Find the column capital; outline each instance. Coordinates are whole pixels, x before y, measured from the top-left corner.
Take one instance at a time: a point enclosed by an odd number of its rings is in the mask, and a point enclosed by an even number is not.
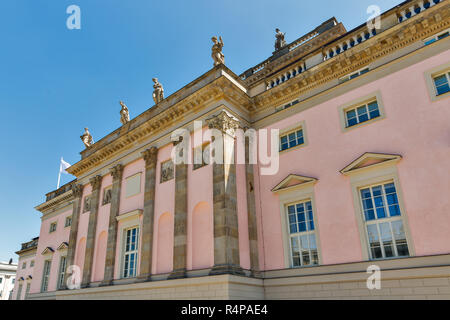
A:
[[[81,198],[83,189],[83,186],[81,184],[77,184],[75,182],[72,186],[72,191],[75,198]]]
[[[110,172],[113,178],[113,180],[120,180],[122,178],[123,170],[123,166],[122,164],[118,164],[110,169]]]
[[[92,189],[93,191],[100,188],[102,179],[102,176],[98,175],[93,177],[89,180],[89,181],[92,187]]]
[[[149,148],[142,152],[141,153],[145,161],[147,167],[148,166],[155,166],[157,161],[157,157],[158,149],[155,147],[153,146]]]
[[[224,133],[234,136],[237,129],[240,128],[240,124],[238,120],[231,116],[226,112],[222,110],[219,114],[212,117],[208,119],[206,119],[207,124],[210,129],[215,129],[219,130]]]

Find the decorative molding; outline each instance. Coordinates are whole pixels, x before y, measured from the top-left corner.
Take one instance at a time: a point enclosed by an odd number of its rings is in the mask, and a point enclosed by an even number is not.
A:
[[[120,215],[116,217],[116,220],[119,221],[130,219],[138,219],[142,215],[143,211],[142,209],[137,209],[139,210],[134,210],[130,212],[123,214]]]
[[[118,164],[110,169],[110,172],[113,178],[113,180],[121,180],[123,174],[123,170],[124,168],[122,164]]]
[[[50,247],[46,247],[42,252],[41,254],[44,255],[50,255],[54,253],[54,249],[53,249]]]
[[[102,176],[98,175],[93,177],[92,177],[89,181],[92,187],[92,189],[93,191],[99,189],[100,189],[101,186]]]
[[[155,166],[157,162],[157,157],[158,149],[155,147],[153,146],[148,149],[142,152],[141,153],[147,166]]]
[[[342,174],[347,175],[366,169],[381,165],[382,164],[397,162],[402,159],[401,155],[388,154],[374,153],[366,152],[341,170],[340,171]]]
[[[68,244],[67,242],[63,242],[58,246],[57,251],[61,251],[69,249],[68,248]]]
[[[74,183],[72,188],[73,194],[75,198],[81,198],[83,190],[83,185]]]
[[[225,111],[221,111],[219,114],[212,117],[208,119],[206,119],[207,126],[211,129],[215,129],[219,130],[223,133],[230,134],[228,135],[234,136],[237,129],[240,128],[240,124],[238,120],[231,116]]]
[[[276,193],[284,191],[287,191],[297,187],[302,186],[302,187],[318,181],[318,179],[294,174],[290,174],[279,183],[271,190],[272,192]]]

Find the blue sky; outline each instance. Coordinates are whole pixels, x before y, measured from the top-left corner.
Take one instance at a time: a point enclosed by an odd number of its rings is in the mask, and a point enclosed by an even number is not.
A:
[[[163,85],[167,97],[211,68],[211,36],[222,35],[225,44],[224,51],[227,66],[238,74],[266,59],[273,51],[275,27],[286,33],[287,43],[292,41],[334,16],[349,30],[365,22],[368,16],[366,10],[369,5],[376,4],[384,11],[398,4],[401,0],[317,0],[313,1],[297,0],[224,0],[220,1],[202,0],[181,1],[115,0],[1,0],[0,5],[0,31],[2,47],[0,51],[0,106],[2,123],[0,127],[0,260],[18,259],[15,254],[21,243],[39,235],[40,213],[33,208],[44,201],[44,194],[56,188],[60,156],[72,164],[80,160],[79,152],[84,148],[79,137],[87,125],[96,141],[120,126],[119,100],[124,100],[133,118],[152,106],[152,77],[157,77]],[[81,30],[69,30],[66,26],[66,8],[73,3],[81,8]],[[70,182],[73,176],[62,176],[62,183]]]

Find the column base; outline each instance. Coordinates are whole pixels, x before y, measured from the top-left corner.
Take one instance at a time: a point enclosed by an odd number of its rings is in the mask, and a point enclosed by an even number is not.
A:
[[[229,274],[234,275],[245,276],[245,274],[243,270],[240,266],[234,265],[215,265],[211,270],[209,274],[210,275],[218,275]]]
[[[175,270],[168,276],[167,280],[174,279],[186,278],[186,269],[177,269],[179,270]]]

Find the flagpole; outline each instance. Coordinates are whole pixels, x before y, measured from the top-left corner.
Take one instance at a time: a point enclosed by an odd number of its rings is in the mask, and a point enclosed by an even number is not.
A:
[[[58,177],[58,181],[56,190],[57,189],[59,189],[61,174],[61,168],[62,162],[61,160],[60,163],[60,167]],[[62,156],[61,159],[62,160]]]

